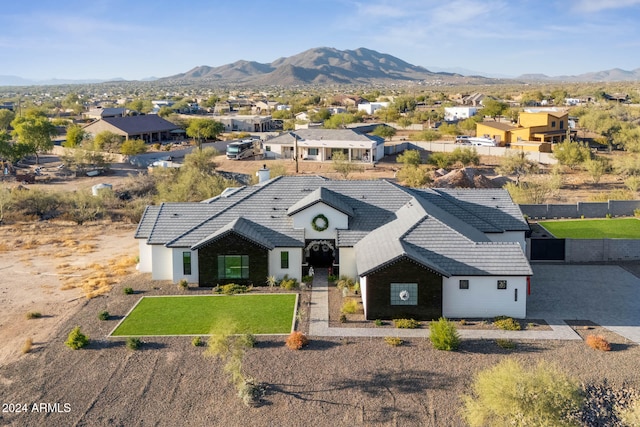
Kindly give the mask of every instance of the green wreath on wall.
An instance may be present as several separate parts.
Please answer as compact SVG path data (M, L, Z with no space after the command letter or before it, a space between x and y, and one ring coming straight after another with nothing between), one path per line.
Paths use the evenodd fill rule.
M322 214L318 214L312 219L311 223L312 227L315 231L319 232L323 231L327 229L329 225L329 222L326 216ZM320 224L317 223L320 222Z

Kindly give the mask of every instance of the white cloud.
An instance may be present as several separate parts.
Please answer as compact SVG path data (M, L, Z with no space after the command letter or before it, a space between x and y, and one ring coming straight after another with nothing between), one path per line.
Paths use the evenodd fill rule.
M618 9L630 7L640 5L640 0L577 0L574 5L573 9L577 11L589 13L598 12L603 10L612 9Z

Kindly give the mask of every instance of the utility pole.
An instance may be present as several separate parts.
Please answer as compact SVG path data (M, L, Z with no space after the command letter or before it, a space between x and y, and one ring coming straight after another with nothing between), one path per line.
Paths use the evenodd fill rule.
M297 175L299 172L299 168L298 149L298 138L297 134L294 133L294 146L295 166L295 171Z

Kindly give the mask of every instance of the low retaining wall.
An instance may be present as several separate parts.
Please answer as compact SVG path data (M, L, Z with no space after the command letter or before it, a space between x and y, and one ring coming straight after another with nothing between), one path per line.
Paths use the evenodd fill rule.
M570 263L629 261L640 260L640 239L565 239L565 262Z
M634 211L640 208L640 200L611 200L607 202L579 202L575 204L549 204L537 205L523 204L519 205L522 213L530 218L535 219L572 218L604 218L609 214L614 217L621 216L634 216Z

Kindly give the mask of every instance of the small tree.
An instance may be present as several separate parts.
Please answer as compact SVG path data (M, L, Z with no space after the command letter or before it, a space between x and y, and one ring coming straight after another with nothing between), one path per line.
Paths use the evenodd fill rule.
M386 140L391 138L392 137L396 134L396 129L390 126L383 125L379 125L373 130L372 134L380 137Z
M423 187L430 183L431 179L425 169L419 166L411 165L405 165L398 171L397 176L398 180L405 185L410 187L417 188Z
M119 152L124 138L122 136L109 131L104 131L96 134L93 141L94 143L94 149L98 151L104 151L114 153Z
M471 386L472 393L462 396L463 404L462 416L471 427L488 425L539 426L570 426L575 424L570 418L570 414L579 409L583 400L577 383L556 369L542 362L528 372L514 359L507 359L492 368L479 372Z
M422 163L421 155L419 150L406 150L397 156L396 161L405 165L410 165L417 166Z
M591 153L588 147L579 143L566 140L565 141L556 145L553 151L553 157L555 157L561 165L567 166L571 169L576 169L574 168L591 157Z
M215 139L219 135L224 132L224 125L220 122L209 119L193 119L188 122L186 133L189 137L196 139L199 149L202 149L203 140L208 139Z
M591 178L593 183L596 184L600 181L601 177L606 173L607 168L607 164L605 160L597 158L593 159L590 158L584 161L583 165L585 169Z
M68 127L67 130L66 140L63 144L63 146L69 148L73 148L80 145L86 137L87 135L81 126L73 124Z
M19 144L22 144L27 152L36 156L36 164L39 164L39 154L51 150L53 146L52 138L57 134L56 128L48 119L43 112L36 110L29 110L25 115L14 119L11 123L14 129L13 134L17 139Z
M457 349L460 342L460 338L454 323L449 321L445 318L441 318L437 321L432 321L429 326L430 332L429 338L434 347L439 350L452 351Z
M144 141L140 139L130 139L123 142L120 148L121 154L126 155L135 155L147 152L147 147Z
M516 185L519 185L521 176L538 171L538 164L528 159L526 153L523 151L519 151L514 153L509 153L501 158L497 171L503 175L516 175Z
M347 179L350 174L354 172L361 172L363 169L363 167L352 162L348 160L346 156L343 152L338 151L333 153L332 152L332 157L333 169L337 172L342 175L343 179Z

